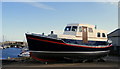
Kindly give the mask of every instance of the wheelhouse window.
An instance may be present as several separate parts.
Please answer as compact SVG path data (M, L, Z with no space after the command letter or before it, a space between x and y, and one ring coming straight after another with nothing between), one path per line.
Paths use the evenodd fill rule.
M77 26L73 26L72 29L72 31L77 31Z
M79 27L79 32L82 32L82 27Z
M92 33L93 33L93 29L92 28L88 28L88 31Z
M106 37L105 33L102 33L102 37Z
M65 31L70 31L71 30L71 26L67 26L65 29Z
M97 36L98 37L100 37L100 33L98 31Z

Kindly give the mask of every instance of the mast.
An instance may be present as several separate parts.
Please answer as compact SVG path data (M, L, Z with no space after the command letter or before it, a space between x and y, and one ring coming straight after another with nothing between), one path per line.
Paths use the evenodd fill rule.
M2 41L2 47L4 47L4 36L3 34Z

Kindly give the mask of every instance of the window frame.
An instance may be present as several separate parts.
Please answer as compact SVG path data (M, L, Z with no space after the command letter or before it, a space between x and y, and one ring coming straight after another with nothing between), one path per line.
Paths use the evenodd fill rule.
M93 28L88 28L88 31L91 33L93 33Z
M102 37L106 37L105 33L102 33Z
M97 37L101 37L101 33L99 31L97 34Z
M71 31L72 31L76 32L78 27L76 26L72 26ZM73 27L74 27L74 28L73 29Z
M79 26L79 32L80 32L84 31L82 30L82 26Z
M64 31L71 31L72 26L66 26ZM69 30L66 29L69 28Z

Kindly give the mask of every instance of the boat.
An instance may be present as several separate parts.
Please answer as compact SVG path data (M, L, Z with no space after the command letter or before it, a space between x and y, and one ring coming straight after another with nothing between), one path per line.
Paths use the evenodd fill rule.
M20 57L30 57L30 55L29 51L27 47L23 47L21 50L21 53L17 56Z
M0 49L3 49L2 45L1 47L0 45Z
M63 34L61 35L54 34L54 33L52 30L50 34L46 35L43 34L45 33L40 34L32 33L25 33L28 44L28 45L30 52L30 56L35 59L41 61L51 61L68 60L90 60L99 59L104 57L107 56L110 51L110 48L112 45L113 44L109 43L111 41L107 39L107 31L103 30L98 30L96 25L84 24L67 24L67 25L64 30Z
M18 55L18 57L30 57L30 55L29 51L25 51L27 52L23 52Z

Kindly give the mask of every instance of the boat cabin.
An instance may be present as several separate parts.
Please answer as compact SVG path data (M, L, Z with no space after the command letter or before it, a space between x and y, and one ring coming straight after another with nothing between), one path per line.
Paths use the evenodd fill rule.
M69 24L65 27L63 35L59 36L60 38L67 39L83 40L84 43L87 43L89 40L94 41L107 41L107 31L103 30L97 30L96 26L95 25L83 24Z

